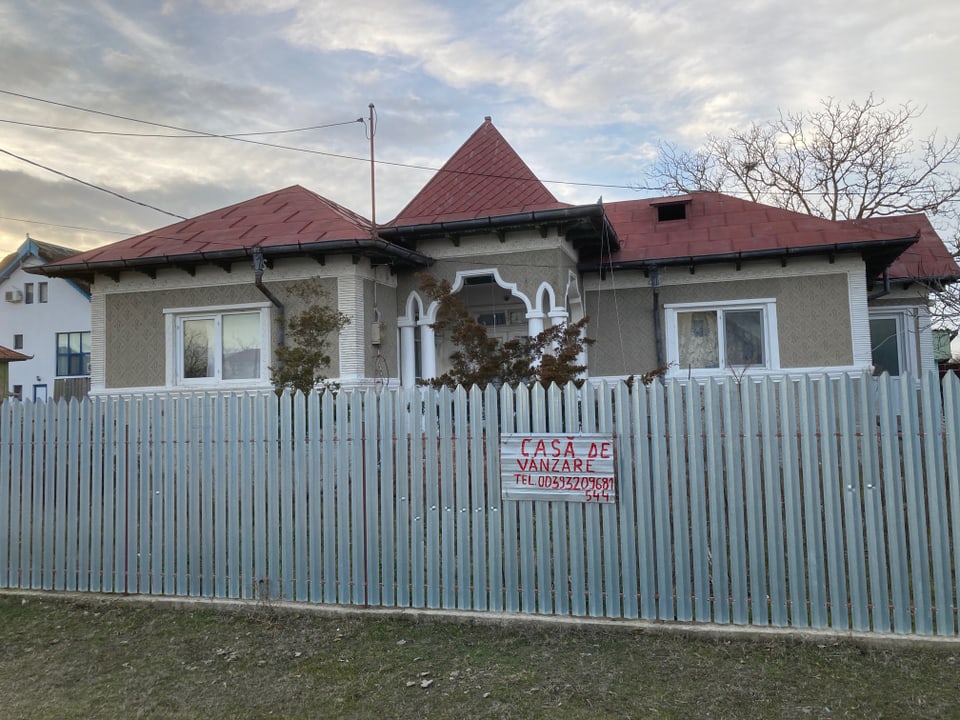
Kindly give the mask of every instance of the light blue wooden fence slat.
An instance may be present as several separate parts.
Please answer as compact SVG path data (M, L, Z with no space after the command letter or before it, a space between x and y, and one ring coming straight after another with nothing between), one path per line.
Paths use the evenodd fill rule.
M426 532L427 518L424 458L425 426L429 416L425 414L427 391L415 390L411 394L409 426L410 432L410 486L411 542L411 590L413 607L426 607Z
M139 494L138 519L139 538L137 542L138 548L137 558L131 565L132 578L136 592L149 593L154 591L158 594L162 592L159 577L154 577L154 572L159 573L160 569L154 565L154 557L161 555L155 552L159 545L154 545L154 537L159 544L159 528L154 527L154 505L162 501L160 494L162 466L162 459L160 438L159 399L155 396L150 396L144 406L145 422L141 429L139 445L144 462L138 468L137 482L132 484ZM158 507L157 522L162 521L162 509Z
M309 600L309 589L308 554L309 548L308 529L311 519L308 514L310 509L309 498L313 486L307 459L307 450L309 439L309 427L307 421L306 397L299 391L293 396L294 460L293 487L293 511L294 515L293 528L295 541L294 550L294 598L298 601L303 602Z
M183 435L187 440L187 450L183 453L186 467L183 468L183 491L187 498L185 503L187 522L187 530L179 536L186 537L186 568L188 584L187 594L196 597L201 595L203 575L202 568L201 541L202 522L201 505L204 477L201 464L201 451L203 443L202 426L202 400L196 396L191 396L184 406L186 410L181 426ZM252 528L247 534L247 542L250 542Z
M531 613L536 612L537 603L536 592L535 535L533 502L525 501L516 501L519 520L519 545L518 549L520 574L520 607L523 612ZM531 422L530 391L524 386L518 386L515 391L516 402L515 431L525 433L532 432Z
M103 532L102 549L103 553L100 590L104 592L112 592L117 590L115 556L115 546L119 543L116 507L126 501L121 491L116 484L119 474L116 461L116 454L120 444L117 429L117 410L118 402L116 398L107 398L102 401L103 422L104 426L102 455L103 459L103 470L102 474L104 503L102 512Z
M364 495L365 490L363 441L364 399L362 392L351 392L349 396L349 455L350 523L351 585L352 589L351 600L354 604L367 604L366 587L367 582L365 553L366 546Z
M469 442L468 419L468 398L466 390L462 387L458 387L454 394L454 437L449 450L454 453L454 465L455 469L454 486L455 503L453 512L456 528L456 546L455 557L457 565L457 607L467 609L472 607L472 589L473 579L471 575L472 550L471 539L471 520L472 516L470 494L470 469L468 453Z
M381 546L375 558L374 569L380 562L381 568L381 595L378 603L388 607L396 606L396 527L394 510L397 499L397 475L394 462L397 439L394 423L396 393L384 391L378 395L379 409L379 469L377 486L380 500Z
M439 459L440 505L440 541L439 545L441 561L441 606L445 608L455 608L457 604L457 584L455 554L456 540L455 530L456 504L454 489L454 468L452 448L453 440L452 407L453 397L450 388L440 389L438 406L439 418L439 434L437 448Z
M177 479L175 458L179 450L176 435L177 397L165 398L162 406L163 434L163 500L162 504L163 514L163 551L161 565L164 594L171 595L176 593L176 571L175 530L177 495ZM239 543L232 546L238 547Z
M635 503L635 478L632 471L633 463L633 437L630 392L625 383L619 381L612 387L615 469L615 489L617 498L620 568L621 608L622 617L635 620L639 615L637 572L637 525Z
M618 528L618 514L617 505L612 503L604 503L600 510L603 531L604 593L604 608L606 616L616 618L622 616L622 589L620 583L621 576L620 547L617 540ZM604 381L597 394L597 430L612 436L615 430L613 421L612 396L611 388Z
M9 554L11 541L13 537L12 528L4 521L9 515L11 503L18 491L14 491L14 484L21 475L17 467L19 463L19 452L22 441L20 437L24 424L20 414L23 406L11 399L0 400L0 587L6 588L11 587Z
M504 597L503 512L498 450L500 417L498 412L499 406L497 389L491 384L484 389L484 449L486 501L486 511L487 553L488 563L489 609L496 611L504 610Z
M274 498L279 512L278 518L279 542L279 570L270 573L280 581L280 597L285 600L294 600L294 582L295 578L293 501L294 497L293 481L295 452L292 423L292 400L290 392L283 392L279 398L279 434L277 447L279 459L279 484Z
M786 571L789 585L790 625L794 627L805 627L809 625L808 610L806 605L807 591L802 512L802 497L796 401L795 396L796 384L784 379L777 387L780 422L782 475L783 479L783 504L785 519L784 527L787 564Z
M25 476L33 479L33 473L25 472L24 465L29 469L32 459L30 451L34 423L33 416L35 403L13 403L11 446L11 464L10 473L3 484L5 501L2 514L0 514L0 527L5 526L3 554L0 558L6 587L17 588L21 587L19 567L19 548L22 536L20 525L20 505L22 501L22 481ZM50 567L45 559L44 566Z
M918 406L916 385L913 376L901 378L899 385L900 395L899 400L902 411L900 428L902 450L904 491L908 545L909 571L911 579L912 603L915 631L924 635L933 631L932 603L929 585L930 575L928 548L926 534L926 508L923 496L923 468L915 465L922 462L920 439L921 429L915 415Z
M195 443L191 442L190 423L193 415L191 397L181 395L173 400L177 418L175 431L176 435L176 535L175 539L177 571L175 593L182 596L196 594L191 590L190 561L190 550L194 545L189 533L193 525L198 525L197 520L188 510L191 498L194 494L189 468L198 466L190 464L190 454Z
M897 411L899 395L889 375L885 374L878 379L879 393L882 463L883 503L886 509L886 531L889 556L891 585L891 597L893 605L894 631L898 633L909 633L913 631L908 570L906 529L904 511L904 495L899 434L900 430L900 417Z
M846 629L850 626L845 572L842 510L836 424L837 413L834 398L834 380L822 376L817 382L820 436L820 455L822 483L823 519L825 530L825 546L827 562L828 592L830 608L830 626L836 629Z
M440 411L438 394L429 391L425 394L423 430L426 533L426 605L430 608L439 608L441 604L442 579L441 575L440 558L441 547L440 524L441 507L439 481L438 454Z
M322 475L323 497L322 533L323 541L323 597L325 603L334 603L339 601L338 565L338 546L337 513L339 481L337 469L338 459L337 434L339 430L335 413L337 407L333 393L325 390L321 397L321 414L322 418L319 422L319 430L322 434Z
M655 380L648 395L651 445L651 462L650 469L653 486L655 534L657 558L657 577L658 619L665 620L675 620L673 564L672 542L670 534L670 521L671 515L669 474L666 439L668 434L664 390L659 380Z
M585 616L587 608L585 550L585 530L582 503L571 503L567 509L567 530L569 541L568 559L569 565L569 611L576 616ZM576 391L574 386L571 382L566 388L564 395L564 412L566 419L566 428L568 432L580 432L580 393Z
M410 441L414 436L409 421L412 406L416 400L417 389L402 389L395 395L394 412L395 442L394 449L395 466L396 548L396 579L397 587L395 604L400 607L406 607L411 604L410 581L410 570L412 559L410 551L411 543L411 525L412 521L409 455Z
M40 436L38 431L41 420L34 415L42 417L42 405L31 404L24 414L24 440L30 439L23 445L20 472L11 479L12 494L9 516L0 516L0 523L9 523L11 538L10 566L16 569L13 587L26 587L32 574L28 570L30 562L30 553L32 537L31 516L31 506L34 500L31 489L38 479L42 480L42 463L37 461L40 449L34 439Z
M61 590L66 589L66 538L69 533L66 523L67 517L67 481L69 465L69 430L67 414L67 406L64 401L56 402L56 421L55 440L58 451L56 457L56 486L54 498L55 513L54 578L54 589Z
M45 443L38 441L45 436L44 407L31 403L24 403L23 416L28 428L32 427L33 447L33 478L31 484L31 503L30 524L31 528L30 549L30 587L37 590L43 587L43 540L45 512L43 498L46 487L44 459L48 451ZM24 452L30 452L29 447L24 446Z
M255 420L263 401L255 395L242 395L237 398L238 449L237 456L237 488L239 507L239 516L237 520L239 539L234 551L238 556L240 597L247 599L257 597L258 589L258 576L255 569L254 550L255 540L254 509L256 488L255 475L256 437Z
M230 598L237 598L241 596L240 584L246 580L240 568L240 489L244 484L240 475L242 471L242 462L241 457L243 444L240 439L240 403L236 394L232 393L223 398L224 408L224 416L222 444L224 448L224 485L226 489L226 511L224 515L226 523L222 536L226 543L226 559L225 572L227 583L227 593Z
M700 386L690 382L685 388L684 399L685 432L687 440L688 475L693 581L694 618L701 623L711 621L711 602L706 485L704 465L704 449L702 422L703 396Z
M228 479L225 475L227 449L224 441L225 431L225 398L216 395L212 400L212 435L215 446L215 459L211 481L215 490L213 500L215 544L214 549L214 567L215 597L228 597L227 543L223 541L227 534L227 507ZM266 450L268 457L267 467L269 474L275 455L270 449L276 445L271 440L271 429L275 424L268 420L265 427L267 442ZM276 542L267 534L268 568L273 567L269 560ZM272 588L267 591L272 595Z
M891 632L890 604L884 533L883 507L879 461L879 408L875 400L875 384L872 376L865 374L861 377L861 390L858 394L859 414L862 431L861 452L862 458L861 469L863 480L863 498L871 608L872 629L881 632Z
M648 396L646 385L636 384L630 394L630 422L633 439L632 476L636 512L639 614L641 618L651 620L657 618L657 594L656 561L654 538L653 479L650 469L651 455L648 422ZM568 398L576 398L575 394L568 388Z
M839 418L841 487L844 524L851 625L854 630L867 631L870 627L869 604L867 585L862 507L863 483L859 461L858 432L860 421L856 413L855 387L851 375L844 375L839 380Z
M91 518L93 508L91 500L92 492L91 454L92 442L92 432L90 412L90 403L86 401L79 403L72 400L71 405L78 418L78 427L79 431L78 444L79 461L73 468L77 474L76 481L79 485L78 524L78 540L76 562L77 571L75 588L81 592L90 590L90 579L91 529L93 525Z
M469 417L466 430L469 434L470 479L469 498L470 508L469 517L471 532L472 608L476 610L486 610L489 605L489 582L487 562L487 545L488 541L487 528L488 517L485 493L488 481L488 476L485 470L484 437L484 396L480 388L475 385L468 391Z
M720 388L723 412L724 450L724 466L726 478L726 492L728 499L728 514L730 569L730 600L734 624L748 624L750 617L750 603L748 583L746 522L745 517L742 454L742 415L740 411L740 389L734 382L724 382Z
M214 501L215 485L212 468L214 463L215 449L212 437L213 426L212 411L212 399L207 393L198 398L197 435L201 440L200 459L200 472L196 479L196 484L200 497L200 542L199 555L200 559L199 570L201 581L200 594L206 597L213 597L215 590L214 550ZM262 425L258 437L263 437Z
M920 444L921 429L916 415L918 406L916 384L912 375L901 376L900 395L902 411L902 435L905 491L910 567L912 583L915 631L921 634L931 634L933 627L933 618L930 588L930 572L927 533L927 520L924 499L923 474Z
M518 507L520 503L514 500L502 501L503 544L504 608L507 612L517 612L520 608L519 573L519 542ZM500 433L516 432L515 394L508 386L502 386L500 396ZM499 469L499 451L496 456ZM500 487L499 480L496 486Z
M960 437L960 377L953 373L947 373L942 380L943 406L945 421L946 469L949 485L948 490L950 506L952 550L950 557L954 567L960 566L960 441L956 440ZM954 596L960 604L960 572L954 574Z
M760 447L756 390L753 380L747 377L740 384L740 398L743 428L742 433L744 484L744 496L746 517L750 605L753 625L769 625L768 589L765 560L766 550L764 531L763 480L761 473Z
M309 434L307 446L307 465L305 472L307 476L308 499L309 507L308 544L309 601L317 603L323 602L324 573L323 568L323 504L323 480L321 443L322 431L322 420L320 414L320 403L321 391L315 390L306 396L306 430Z
M62 573L62 589L76 591L76 583L77 506L76 501L78 490L76 478L76 466L78 454L78 434L77 419L70 403L62 399L57 404L62 407L62 415L65 420L65 430L64 443L61 447L62 457L58 458L58 464L62 464L64 480L62 487L64 494L57 500L63 504L63 527L61 533L65 538L62 547L62 554L57 570ZM23 575L29 563L29 543L21 543L21 574ZM21 505L21 522L27 524L23 527L29 535L29 506Z
M103 448L106 432L104 425L104 411L102 398L84 400L91 424L90 433L91 454L90 459L91 494L90 501L90 525L89 590L96 592L102 591L103 587L102 573L103 569L103 560L111 550L106 547L104 541L104 513L106 502L104 491L104 471L106 464L103 452Z
M690 562L690 529L687 502L690 492L684 433L684 404L683 399L684 385L672 381L666 388L667 414L667 448L670 470L670 524L673 530L673 579L676 598L676 620L693 620L692 586Z
M568 502L552 502L550 506L550 527L552 567L552 588L553 612L559 615L568 615L570 611L570 600L569 581L570 575L569 552L569 530L567 520ZM572 434L564 422L563 390L552 382L546 393L547 432L558 434Z
M527 552L535 557L536 567L536 595L538 612L551 615L554 611L553 594L553 578L550 546L551 531L552 503L538 501L533 503L535 530L535 548L528 548ZM530 428L532 432L545 433L547 428L546 407L546 393L542 385L538 383L531 388L530 398L531 424Z
M798 423L800 435L800 449L805 532L807 580L810 625L816 628L826 628L829 621L827 600L826 569L822 519L822 510L818 444L818 430L816 404L816 391L810 376L803 376L798 383Z
M760 412L762 485L765 508L764 512L766 528L765 537L768 572L768 592L771 624L784 627L788 622L786 577L785 572L785 553L784 522L782 514L782 463L780 451L780 441L777 424L777 412L775 388L770 377L764 377L760 380L759 393Z
M944 445L941 404L941 392L937 374L928 370L921 379L921 414L923 434L923 482L926 487L926 496L928 504L928 522L933 582L936 629L937 635L952 635L956 633L954 614L954 598L951 587L950 542L947 515L947 500L943 451Z
M706 437L705 446L705 468L708 498L711 585L712 617L714 622L725 624L731 622L731 611L730 596L726 508L727 504L723 459L723 430L720 413L721 401L719 388L715 379L709 378L703 388L703 429Z
M380 532L378 512L379 502L379 480L380 466L378 448L378 396L375 390L369 389L363 393L364 413L363 438L364 524L365 535L364 540L364 604L380 605L380 573L379 569Z
M588 588L588 611L591 616L600 617L605 613L603 552L603 528L599 506L595 503L587 503L584 510L586 541L586 568ZM596 388L588 382L583 389L581 423L582 431L586 433L598 432L598 427L596 415L597 409Z

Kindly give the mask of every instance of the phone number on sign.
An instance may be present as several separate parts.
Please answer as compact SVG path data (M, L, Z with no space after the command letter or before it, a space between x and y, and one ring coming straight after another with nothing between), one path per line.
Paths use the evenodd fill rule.
M581 492L585 493L587 500L609 500L610 492L614 490L614 477L606 477L563 476L553 475L538 475L533 482L520 480L519 484L527 484L542 489L548 490Z

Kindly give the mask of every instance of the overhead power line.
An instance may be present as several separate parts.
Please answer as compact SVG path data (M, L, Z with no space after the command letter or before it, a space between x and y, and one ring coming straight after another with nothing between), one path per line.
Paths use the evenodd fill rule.
M36 128L95 135L122 136L127 137L184 139L199 138L211 138L230 139L251 136L287 134L354 124L363 122L362 117L352 121L333 123L281 130L223 134L194 133L190 134L144 133L137 133L88 129L32 123L8 119L0 119L0 123L4 123Z
M29 100L74 110L191 134L203 137L224 139L272 148L368 163L370 158L259 141L238 135L223 135L135 118L37 97L0 89L0 93ZM531 178L485 173L444 169L430 166L380 160L374 160L375 164L379 165L446 173L468 176L527 181L582 187L606 188L611 189L641 190L650 188L639 188L634 185L584 182Z

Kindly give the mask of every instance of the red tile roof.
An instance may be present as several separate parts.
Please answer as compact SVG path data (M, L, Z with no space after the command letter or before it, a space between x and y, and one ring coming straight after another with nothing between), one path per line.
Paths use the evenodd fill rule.
M110 263L127 260L165 259L174 263L179 256L222 253L254 247L273 248L285 246L300 246L339 240L367 239L372 235L369 221L357 214L300 186L296 185L130 238L74 256L65 261L71 265Z
M960 267L946 247L926 215L919 213L897 216L875 217L846 222L845 224L876 230L886 233L904 235L919 233L919 241L899 256L889 269L890 277L894 279L905 278L936 280L960 280Z
M789 211L714 192L703 192L686 196L605 203L606 213L619 238L621 249L612 256L613 262L630 262L705 257L730 254L811 249L815 247L834 246L908 238L916 235L917 227L901 232L884 232L881 228L856 226ZM671 202L686 202L686 219L658 221L658 205Z
M472 219L515 213L562 208L569 205L558 202L524 162L487 117L483 123L396 217L388 226L416 225Z
M0 346L0 362L8 362L28 360L32 357L28 356L11 349L4 346Z

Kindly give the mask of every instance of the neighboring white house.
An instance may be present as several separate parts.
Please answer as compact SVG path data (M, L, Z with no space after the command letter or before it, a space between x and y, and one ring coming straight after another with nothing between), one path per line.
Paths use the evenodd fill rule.
M25 269L72 256L79 251L28 238L17 250L0 262L0 344L29 356L28 360L9 364L8 394L19 398L36 400L84 395L89 386L91 319L89 285L68 279L50 278L29 274Z

